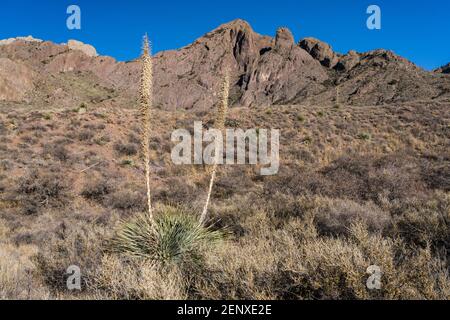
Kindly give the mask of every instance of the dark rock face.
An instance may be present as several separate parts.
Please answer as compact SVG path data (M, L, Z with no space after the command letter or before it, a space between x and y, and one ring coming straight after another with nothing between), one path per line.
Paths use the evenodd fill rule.
M306 38L299 42L299 46L309 53L312 57L320 62L324 67L331 68L335 67L339 60L338 54L335 54L330 45L323 42L314 38Z
M360 56L355 51L351 50L345 55L341 57L338 61L335 66L335 69L339 71L347 71L351 70L354 66L358 64L360 60Z
M230 104L248 106L309 103L328 104L335 100L336 84L340 87L340 102L351 104L375 104L418 99L450 97L450 79L422 70L406 60L388 51L378 50L366 53L351 51L345 55L336 54L329 45L314 38L305 38L296 46L292 33L286 28L278 29L275 37L264 36L254 32L249 24L242 20L236 20L218 27L182 49L160 52L154 56L154 103L156 108L210 110L218 101L218 92L226 68L230 71L232 86L230 93ZM81 50L72 50L66 45L58 45L50 42L17 40L0 43L0 101L26 101L32 104L56 104L70 107L79 102L95 102L134 105L139 83L140 61L118 62L109 57L89 55ZM448 68L443 68L441 72L448 72Z
M439 73L450 74L450 63L447 64L435 70L434 72Z

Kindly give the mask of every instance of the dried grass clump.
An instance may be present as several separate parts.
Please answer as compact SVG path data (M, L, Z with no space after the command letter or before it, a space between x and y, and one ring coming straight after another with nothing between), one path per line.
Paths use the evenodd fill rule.
M371 232L382 231L388 228L392 222L390 214L371 202L366 202L362 204L356 202L348 199L335 199L324 197L316 197L315 200L309 199L311 201L315 201L315 206L314 211L316 215L315 220L320 232L325 234L344 235L348 234L352 224L358 221L363 223Z
M6 221L0 219L0 300L11 299L43 299L47 298L49 294L47 289L39 280L34 272L34 266L31 260L32 256L36 253L38 247L31 245L23 245L17 246L11 243L11 232L6 225Z
M0 300L11 299L46 299L49 295L47 288L37 279L34 273L34 267L30 257L35 254L37 247L26 245L18 247L12 244L0 243Z
M162 268L156 264L151 264L141 261L126 261L115 255L106 254L102 259L97 269L90 276L90 280L88 284L89 295L95 299L119 299L134 300L138 299L147 300L175 300L188 299L185 281L179 271L175 268Z
M373 233L369 232L363 223L355 223L351 225L348 236L328 237L319 234L314 225L314 215L290 219L280 230L270 225L274 217L266 213L261 212L246 219L242 227L249 232L234 243L224 243L215 255L209 257L201 277L196 278L195 287L198 294L197 298L222 299L448 299L450 295L450 279L444 262L434 255L430 248L412 249L404 244L401 240L384 237L377 232ZM379 266L382 272L380 290L368 290L366 283L369 276L366 269L373 264Z
M91 225L81 221L72 221L69 223L64 223L64 227L46 240L46 245L38 253L35 258L35 263L38 273L48 287L54 295L61 295L74 293L78 292L68 292L66 281L68 276L66 273L67 268L72 265L78 266L82 272L82 288L84 292L89 281L89 275L97 269L105 250L105 240L110 237L110 230L99 226Z
M450 192L435 192L429 199L411 198L408 202L399 204L393 203L392 210L396 212L394 227L391 233L401 235L402 239L409 244L413 246L425 247L429 244L436 250L448 253L450 249Z

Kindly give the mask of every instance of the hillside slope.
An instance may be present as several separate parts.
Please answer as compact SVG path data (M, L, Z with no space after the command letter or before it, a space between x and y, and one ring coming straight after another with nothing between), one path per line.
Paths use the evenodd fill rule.
M246 21L236 20L218 27L182 49L161 52L155 55L155 106L168 110L179 109L210 109L217 101L216 92L225 68L230 69L233 86L230 99L233 105L254 106L280 104L332 104L336 102L350 104L380 104L442 98L450 96L450 77L444 72L428 72L389 51L377 50L365 53L350 52L345 55L335 53L329 45L313 38L306 38L296 44L290 31L285 28L278 29L274 38L256 33ZM97 56L93 47L73 41L60 45L31 38L18 38L0 41L0 101L24 103L37 107L44 106L73 107L81 103L95 103L132 105L138 87L139 61L119 62L110 57Z

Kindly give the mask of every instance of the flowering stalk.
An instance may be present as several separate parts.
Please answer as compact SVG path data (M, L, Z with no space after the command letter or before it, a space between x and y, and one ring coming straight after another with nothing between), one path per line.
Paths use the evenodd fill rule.
M222 85L221 94L221 104L219 104L217 112L217 117L215 123L215 128L222 131L225 127L225 121L228 108L229 89L230 83L229 76L229 72L230 71L226 70L224 80ZM219 160L218 157L220 153L216 152L213 165L209 186L206 202L203 209L200 219L200 224L204 224L206 219L207 213L208 208L216 174Z
M153 67L149 42L147 35L145 34L143 44L143 53L141 58L142 62L141 78L139 91L140 101L140 114L142 123L141 130L141 156L143 160L145 169L145 174L147 193L147 200L148 212L150 220L153 221L153 215L151 201L150 174L150 153L149 149L151 110L153 95Z

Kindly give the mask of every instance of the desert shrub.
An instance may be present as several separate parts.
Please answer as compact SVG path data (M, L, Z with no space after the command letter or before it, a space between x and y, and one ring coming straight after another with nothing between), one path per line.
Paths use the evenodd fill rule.
M37 252L37 247L29 245L14 245L10 240L14 234L7 225L5 220L0 219L0 299L43 299L48 297L48 293L44 285L39 280L34 272L34 266L30 258Z
M437 192L429 199L412 198L406 203L402 203L399 208L395 208L396 214L394 218L394 225L393 234L401 234L403 240L414 246L418 246L423 248L430 244L436 249L443 251L447 256L450 248L450 193Z
M263 211L258 211L242 220L242 226L246 231L245 235L234 241L225 242L220 245L213 255L209 255L204 268L192 281L194 296L199 299L275 299L284 298L293 293L291 286L292 281L285 279L284 266L289 265L289 272L301 272L301 262L297 245L298 242L310 236L311 226L303 223L295 224L294 232L290 233L287 229L282 231L277 229L272 222L272 217Z
M146 203L145 195L141 190L131 189L124 189L118 190L108 196L105 203L115 209L126 210L138 211L142 211L145 207Z
M89 180L82 188L81 195L85 198L91 200L99 201L103 201L107 195L108 195L115 189L109 179L102 178L98 178L93 180Z
M22 141L28 144L35 144L38 140L32 137L28 136L23 136L21 137L21 141Z
M219 170L218 176L214 186L212 196L217 199L224 199L228 198L237 193L245 193L250 191L253 186L252 175L247 174L243 167L235 167L223 173Z
M188 203L194 201L198 196L198 189L195 185L188 183L185 178L179 177L168 177L166 180L166 186L157 190L155 190L154 197L155 200L159 200L164 203L180 204L184 203Z
M6 135L8 131L6 126L4 122L2 121L0 121L0 135Z
M86 123L88 124L84 124L83 127L85 129L94 130L92 131L98 130L102 130L106 128L105 124L101 123Z
M16 246L12 244L0 242L0 300L11 299L15 300L20 299L45 299L49 297L49 293L44 284L38 279L34 273L34 266L30 258L34 253L36 248L28 245L22 246Z
M130 132L128 136L128 139L129 143L136 144L140 144L141 139L140 138L137 134L135 134L132 132Z
M381 163L379 167L375 167L374 171L369 173L368 186L368 191L364 198L371 199L377 202L380 195L383 195L391 200L398 199L406 199L414 195L425 193L424 184L421 178L420 173L416 164L407 162L403 163L394 163L391 164Z
M103 254L105 241L109 236L109 230L104 228L79 222L72 221L69 223L64 223L64 227L50 237L35 257L35 262L38 274L52 291L58 293L68 293L66 283L68 275L67 272L68 267L74 265L79 267L82 271L82 290L86 290L88 279L88 275L96 269L100 262Z
M97 144L102 146L110 142L110 137L106 135L104 135L94 139L94 142Z
M328 180L326 184L328 187L323 194L333 197L346 197L356 200L372 200L377 202L380 196L384 196L391 200L396 199L403 199L413 195L424 191L424 184L421 177L418 165L409 155L400 153L382 157L364 156L345 156L336 160L330 165L321 171L324 177Z
M155 261L164 264L199 264L203 258L204 254L213 244L222 239L223 235L220 231L215 231L208 227L200 225L198 221L198 217L192 215L179 208L163 206L157 209L154 221L152 221L147 213L141 213L121 225L112 241L112 247L114 252L146 260Z
M10 161L6 159L1 159L0 162L0 169L6 171L11 170L13 168L14 164Z
M316 201L316 207L314 208L315 216L315 222L320 233L339 235L340 234L348 234L352 223L358 221L362 223L367 227L369 231L373 232L377 231L382 232L388 225L391 221L390 215L385 211L371 202L360 204L351 200L341 199L319 198Z
M443 164L441 163L437 164L426 162L422 165L422 172L423 178L426 182L429 188L434 189L439 189L445 191L450 191L450 165L447 160L447 162Z
M417 250L406 247L400 240L387 238L375 233L370 234L362 223L356 223L351 226L348 236L340 237L326 237L318 235L309 217L305 219L293 219L282 229L268 227L267 215L260 213L245 223L245 228L252 231L234 243L227 243L208 259L201 276L195 278L193 283L197 298L222 299L448 299L450 292L450 282L445 265L427 248ZM381 270L381 287L378 291L368 289L366 283L369 276L367 270L370 265L378 265Z
M144 300L179 300L187 298L187 290L185 281L179 271L175 268L162 268L158 265L135 261L125 260L115 255L106 254L102 258L97 268L88 275L87 287L90 297L97 299Z
M46 132L48 131L47 127L39 123L36 123L29 125L25 127L25 131L30 131L41 132Z
M358 139L365 140L371 140L371 134L366 132L364 132L357 135Z
M136 144L132 143L128 143L116 142L114 145L114 150L120 155L124 155L129 156L136 155L138 151L138 147Z
M323 175L307 167L282 166L277 175L271 176L266 178L263 188L263 194L266 198L277 193L277 192L294 196L301 196L307 194L326 194L329 190L328 181Z
M19 200L22 205L24 213L29 214L33 214L38 212L39 208L48 206L51 207L63 207L71 197L70 192L70 185L65 174L58 172L43 172L36 170L32 170L20 178L16 190Z
M44 157L48 155L52 156L52 157L61 161L66 161L70 158L68 150L66 149L64 145L51 143L43 145L43 149L42 153Z
M302 218L308 215L313 215L315 225L320 234L329 235L344 235L348 234L350 225L356 221L364 223L371 232L378 231L383 232L391 223L391 219L388 211L383 210L372 202L367 202L362 204L348 199L336 199L320 196L306 195L297 197L287 194L277 192L265 198L265 202L260 209L270 211L276 219L274 222L281 226L289 222L290 219L297 218Z
M78 139L81 141L90 141L95 135L95 134L92 130L88 129L82 129L78 134Z
M438 259L432 257L429 250L410 251L407 257L401 241L383 237L376 234L370 235L363 224L352 224L350 238L319 238L305 243L301 248L302 264L305 272L297 279L303 288L301 292L310 298L343 299L447 299L450 293L448 273ZM367 268L372 265L378 265L382 273L380 290L368 290L366 284L368 276ZM429 261L423 258L428 255ZM397 258L402 255L402 259Z

